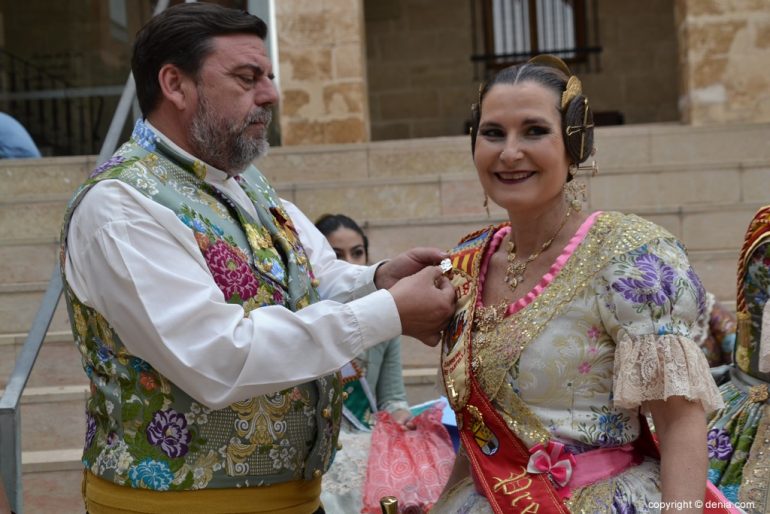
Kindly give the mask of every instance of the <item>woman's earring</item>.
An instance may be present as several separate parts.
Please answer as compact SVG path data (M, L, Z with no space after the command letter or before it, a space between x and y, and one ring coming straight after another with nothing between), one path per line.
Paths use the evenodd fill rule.
M488 195L485 192L484 197L484 199L483 206L486 212L487 218L490 218L490 213L488 205L489 201Z
M570 180L565 183L564 188L564 193L565 199L571 209L576 212L580 212L586 199L586 186L584 182L579 182L575 179L579 168L576 164L570 164L568 170Z

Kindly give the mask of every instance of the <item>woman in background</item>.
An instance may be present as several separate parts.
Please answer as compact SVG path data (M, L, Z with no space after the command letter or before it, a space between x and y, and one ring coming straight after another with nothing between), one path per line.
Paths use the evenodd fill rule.
M323 476L322 491L322 502L326 511L330 513L360 513L362 506L362 494L371 438L371 424L374 413L381 410L389 412L394 420L408 429L413 428L403 380L399 337L375 345L360 355L342 370L344 391L346 396L343 409L343 421L339 439L341 447L330 470ZM327 214L316 220L316 226L329 242L339 259L355 264L366 265L368 261L368 239L359 225L349 217L341 214Z

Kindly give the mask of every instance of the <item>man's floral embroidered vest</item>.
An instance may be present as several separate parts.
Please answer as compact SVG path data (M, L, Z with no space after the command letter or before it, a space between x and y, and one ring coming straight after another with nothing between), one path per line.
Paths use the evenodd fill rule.
M221 410L210 410L195 401L146 362L129 353L107 320L98 312L85 305L65 285L65 294L74 337L82 356L83 366L91 382L86 411L87 426L83 463L95 475L120 485L157 490L178 490L256 486L317 477L329 467L335 450L341 412L340 379L337 373L282 391L237 402ZM258 212L257 220L201 179L206 167L199 161L190 162L159 141L145 124L139 122L130 140L76 192L66 212L62 240L62 256L66 255L66 235L71 215L86 192L100 180L120 180L174 212L193 233L213 277L228 302L242 305L246 314L258 307L278 304L295 311L318 300L310 265L293 225L272 188L253 166L237 179Z

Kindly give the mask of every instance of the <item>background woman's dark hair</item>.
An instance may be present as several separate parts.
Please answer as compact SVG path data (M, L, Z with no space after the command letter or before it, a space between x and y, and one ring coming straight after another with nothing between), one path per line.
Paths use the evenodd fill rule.
M593 117L585 97L581 94L576 97L562 110L561 105L562 93L566 90L569 77L561 67L539 63L525 63L504 68L489 80L482 84L479 90L478 102L472 105L471 111L471 137L472 153L475 153L475 145L480 122L483 99L493 86L499 84L518 84L529 81L539 84L553 91L559 99L556 108L561 112L562 134L567 151L573 163L580 164L589 156L593 147ZM584 132L566 133L566 126L583 126L585 118L590 126L582 128ZM550 59L562 64L564 70L569 71L568 67L557 58ZM580 156L581 150L584 155Z
M131 64L140 108L145 118L156 107L162 97L158 79L159 70L166 64L173 64L189 75L197 78L203 60L212 50L212 37L233 34L253 34L264 40L267 34L267 26L261 19L244 11L227 8L215 4L197 2L178 4L168 8L153 18L139 30L134 44Z
M368 250L369 246L367 237L362 229L354 220L347 216L342 214L324 214L316 220L315 225L324 236L328 236L340 228L347 228L356 232L362 237L366 259L369 257Z

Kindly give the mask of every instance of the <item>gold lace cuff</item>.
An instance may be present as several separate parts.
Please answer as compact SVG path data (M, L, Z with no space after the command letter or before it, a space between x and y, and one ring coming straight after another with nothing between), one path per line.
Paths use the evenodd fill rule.
M633 336L624 333L617 346L614 363L614 401L616 406L631 409L640 406L642 402L650 400L664 400L672 396L682 396L692 401L700 401L707 413L725 406L720 393L710 373L707 361L699 347L689 338L676 335L655 335Z

